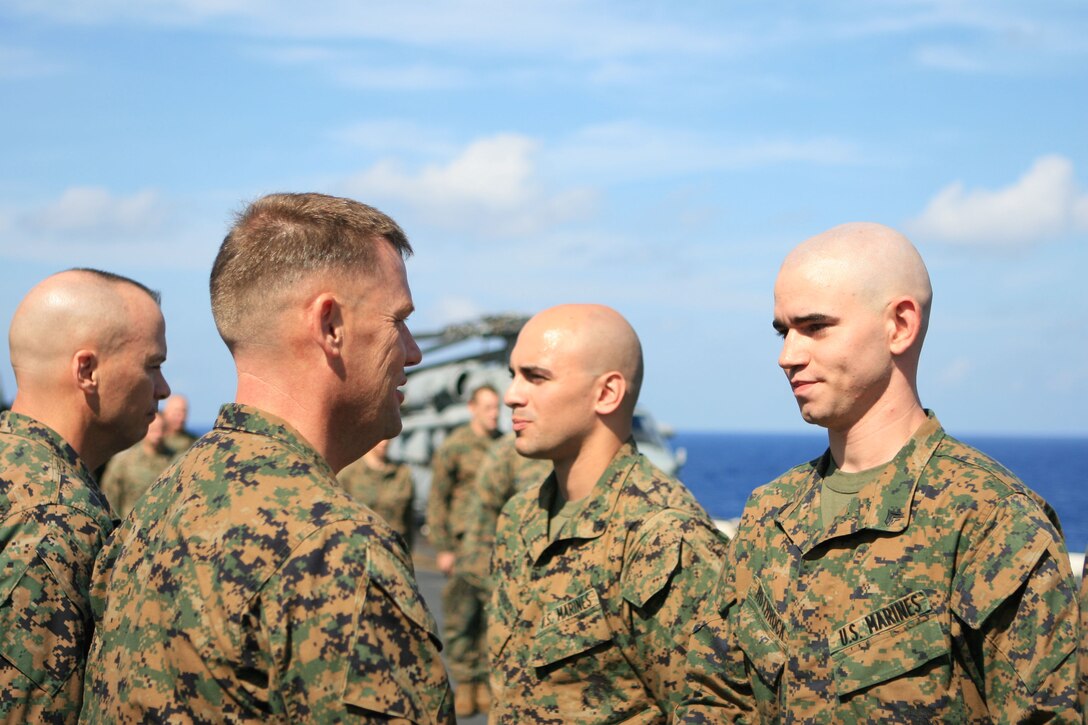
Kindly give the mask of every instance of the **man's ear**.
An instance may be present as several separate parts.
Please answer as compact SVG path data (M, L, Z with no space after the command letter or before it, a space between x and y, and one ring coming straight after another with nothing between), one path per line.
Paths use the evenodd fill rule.
M321 293L311 302L306 311L308 326L311 338L323 351L329 357L340 357L343 348L345 335L345 326L342 305L333 293Z
M888 342L890 351L894 355L901 355L913 346L921 333L922 327L922 309L918 300L908 297L892 301L888 309Z
M619 371L611 371L601 375L598 379L597 388L597 395L594 408L599 415L609 415L619 408L623 401L627 391L627 381Z
M96 352L85 349L80 349L73 356L71 362L71 370L76 386L86 394L97 394L99 381L99 363Z

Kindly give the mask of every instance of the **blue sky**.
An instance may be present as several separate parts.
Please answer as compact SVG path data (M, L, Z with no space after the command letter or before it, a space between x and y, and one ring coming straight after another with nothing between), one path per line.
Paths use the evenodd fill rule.
M614 305L630 319L643 339L648 364L644 400L658 418L681 430L805 430L776 361L779 342L771 328L773 279L791 246L842 221L871 220L901 228L918 244L933 276L936 304L920 377L923 400L954 433L1088 433L1084 376L1088 357L1088 140L1088 7L1082 2L571 2L258 2L254 0L0 0L0 280L0 319L8 321L21 296L42 277L65 267L91 265L127 274L163 291L169 345L168 380L193 400L193 421L205 426L234 391L233 368L211 322L206 288L212 258L235 210L269 191L315 191L352 196L387 211L405 227L418 253L408 264L420 331L487 312L533 312L558 302L591 301ZM5 348L0 355L0 381L9 398L15 389Z

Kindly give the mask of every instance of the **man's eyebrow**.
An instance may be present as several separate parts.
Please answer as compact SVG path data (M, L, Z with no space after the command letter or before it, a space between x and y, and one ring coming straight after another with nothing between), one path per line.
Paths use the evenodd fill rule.
M517 367L517 371L522 373L523 375L530 374L548 376L550 376L551 373L549 369L540 366L532 365L522 365ZM509 368L512 374L515 371L513 367Z
M816 323L828 323L835 322L836 318L830 315L823 313L812 313L792 318L787 321L794 325L800 325ZM787 323L776 318L772 322L772 326L777 330L781 331L787 327Z

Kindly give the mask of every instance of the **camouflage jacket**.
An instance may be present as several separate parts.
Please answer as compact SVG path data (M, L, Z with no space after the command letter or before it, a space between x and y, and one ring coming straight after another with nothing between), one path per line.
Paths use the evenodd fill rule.
M92 475L77 453L54 430L26 416L6 411L0 414L0 722L75 722L81 708L85 655L92 633L92 617L88 599L93 561L113 528L113 516Z
M115 455L108 463L102 475L101 489L118 517L125 518L134 506L135 502L171 463L175 456L169 450L148 452L141 441L134 446Z
M398 536L378 516L343 492L326 462L286 422L247 406L225 405L212 431L199 440L142 498L103 551L95 568L94 603L100 622L89 654L83 719L88 722L364 722L400 718L415 723L452 723L452 697L440 657L436 626L417 589L412 566Z
M665 723L681 693L686 642L721 568L726 541L684 485L660 472L629 441L619 451L575 516L567 522L554 542L548 538L548 510L558 488L554 472L541 484L514 495L500 516L493 559L493 591L488 614L488 640L491 665L492 723Z
M1081 588L1079 593L1080 619L1080 639L1078 649L1079 671L1080 678L1079 685L1079 702L1083 713L1088 713L1088 551L1086 555L1082 570Z
M338 472L337 478L345 490L352 496L376 512L398 533L404 538L410 551L413 543L415 490L411 469L407 464L388 463L383 469L374 469L361 458Z
M517 492L544 480L552 470L552 464L549 460L525 458L517 453L514 433L509 433L496 441L485 455L472 487L466 506L465 531L460 553L455 566L457 573L481 590L487 588L491 556L499 514L506 503Z
M715 723L737 720L820 723L871 721L959 722L1079 721L1076 696L1077 605L1069 559L1059 530L1031 491L1004 468L977 451L946 435L932 414L880 475L825 530L821 523L821 473L827 469L829 454L796 468L754 492L745 509L716 600L721 614L694 631L687 674L691 688L678 718L684 722Z
M430 541L438 552L457 552L464 533L465 515L473 481L485 454L499 434L492 436L477 436L467 424L454 430L443 442L433 455L432 464L433 473L426 515Z

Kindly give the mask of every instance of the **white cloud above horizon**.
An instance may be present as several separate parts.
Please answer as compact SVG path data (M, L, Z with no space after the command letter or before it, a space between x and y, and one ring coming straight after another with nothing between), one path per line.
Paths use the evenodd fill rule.
M539 177L534 156L540 143L526 136L507 133L475 140L445 163L431 163L414 170L393 159L382 160L342 183L346 193L363 198L390 199L406 203L427 223L443 228L474 231L491 236L532 234L586 216L594 207L595 193L587 189L546 190Z
M145 266L158 267L178 266L186 268L203 267L207 262L199 257L218 244L222 232L194 213L195 221L176 212L176 202L168 201L158 190L144 189L122 195L100 186L74 186L63 190L57 197L21 207L8 206L0 210L0 254L14 258L54 262L68 266L106 266L137 261Z
M1080 190L1075 177L1073 163L1063 156L1054 154L1038 158L1018 180L1007 186L996 189L968 189L962 181L956 181L940 190L928 203L921 213L908 223L908 228L918 236L958 245L1031 246L1069 232L1088 230L1088 194Z

